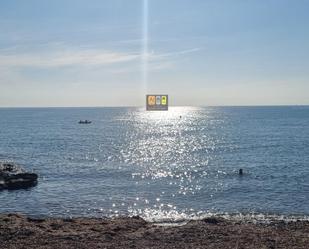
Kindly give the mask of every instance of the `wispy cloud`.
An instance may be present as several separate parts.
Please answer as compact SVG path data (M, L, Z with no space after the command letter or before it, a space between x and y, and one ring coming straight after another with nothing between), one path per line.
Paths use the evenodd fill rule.
M131 52L111 51L113 50L93 49L80 47L76 48L59 46L45 47L29 52L20 51L16 49L8 50L0 50L0 68L7 68L29 67L38 68L50 68L72 66L87 66L110 65L121 64L122 68L126 65L131 68L133 64L137 65L142 58L142 55L140 51ZM150 67L152 64L155 70L164 69L166 64L171 67L175 58L188 54L200 51L200 47L191 49L176 51L155 53L157 52L152 52L147 55L150 65Z
M166 59L168 58L180 56L192 53L197 52L201 50L201 48L194 48L190 49L184 50L170 52L166 53L158 53L160 54L150 53L149 55L150 59L155 60L162 59Z
M85 65L95 65L110 64L133 61L138 59L140 56L139 54L129 53L125 53L109 51L95 50L81 50L77 51L69 51L55 52L55 51L40 53L34 53L10 54L0 55L0 66L9 67L55 67Z

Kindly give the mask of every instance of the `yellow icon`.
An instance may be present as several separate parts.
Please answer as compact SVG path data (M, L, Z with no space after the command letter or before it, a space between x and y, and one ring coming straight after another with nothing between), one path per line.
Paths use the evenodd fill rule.
M148 105L155 105L156 103L156 97L154 96L148 96Z
M162 105L166 105L167 103L167 97L166 96L162 96L161 99L161 103Z

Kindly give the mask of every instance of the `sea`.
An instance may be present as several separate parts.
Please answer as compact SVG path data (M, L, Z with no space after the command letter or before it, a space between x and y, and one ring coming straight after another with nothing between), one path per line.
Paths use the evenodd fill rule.
M270 217L280 219L309 219L309 106L260 106L258 107L170 107L168 111L147 111L143 108L127 107L103 108L0 108L0 161L15 162L28 170L39 174L38 185L32 188L17 190L4 190L0 192L0 213L21 213L32 216L73 217L101 217L140 216L149 221L156 222L180 222L214 215L233 218L266 220ZM91 120L92 124L78 124L79 120ZM239 175L239 169L243 169L243 175Z

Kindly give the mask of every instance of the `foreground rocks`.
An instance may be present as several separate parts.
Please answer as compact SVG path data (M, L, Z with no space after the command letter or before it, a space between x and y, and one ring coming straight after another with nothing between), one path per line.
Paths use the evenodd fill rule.
M29 173L27 172L23 169L15 164L9 163L1 163L0 161L0 190L7 189L15 189L26 188L34 186L37 184L38 175L34 173Z
M9 248L15 249L20 248L55 248L59 249L74 248L175 248L209 248L218 249L222 248L226 249L231 248L256 248L260 249L273 248L284 248L293 249L308 248L309 242L309 222L304 221L300 221L288 223L280 222L274 222L270 224L258 224L235 222L222 219L212 218L199 221L192 221L185 225L181 226L157 226L147 222L140 218L95 219L87 218L65 219L35 219L20 215L14 214L0 215L0 244L2 249Z

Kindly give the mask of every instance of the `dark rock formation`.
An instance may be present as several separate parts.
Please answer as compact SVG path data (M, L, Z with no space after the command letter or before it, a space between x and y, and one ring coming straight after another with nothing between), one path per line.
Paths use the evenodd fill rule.
M5 189L15 189L26 188L34 186L37 184L38 175L34 173L29 173L27 172L23 169L15 164L9 163L0 163L0 190Z

